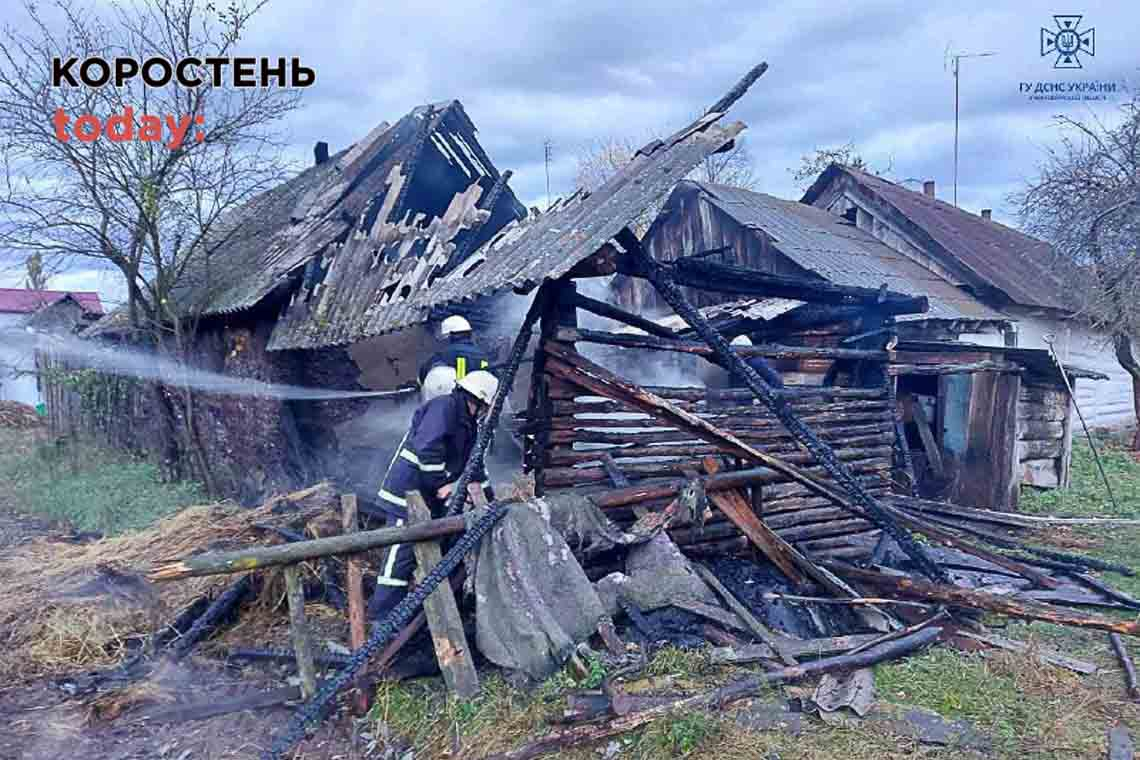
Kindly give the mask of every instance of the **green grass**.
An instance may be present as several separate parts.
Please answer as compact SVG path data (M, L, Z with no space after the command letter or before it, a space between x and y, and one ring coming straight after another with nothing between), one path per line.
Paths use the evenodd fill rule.
M1027 513L1040 513L1073 516L1140 518L1140 465L1131 452L1107 441L1098 442L1097 446L1101 461L1112 488L1116 504L1109 498L1104 481L1097 468L1092 451L1086 440L1074 440L1072 448L1071 483L1070 488L1044 490L1024 488L1020 494L1019 511Z
M67 522L77 529L113 535L146 527L158 519L204 499L204 494L198 484L191 482L164 483L155 465L101 449L91 444L70 444L76 449L61 452L47 444L37 442L25 434L4 431L0 444L0 487L3 491L2 501L21 511Z

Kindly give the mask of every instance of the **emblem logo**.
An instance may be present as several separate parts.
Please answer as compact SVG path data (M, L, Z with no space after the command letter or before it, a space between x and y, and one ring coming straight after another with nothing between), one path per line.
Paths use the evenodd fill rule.
M1079 56L1082 52L1090 56L1095 56L1095 28L1079 31L1082 15L1053 15L1057 30L1041 28L1041 56L1056 55L1054 69L1083 69Z

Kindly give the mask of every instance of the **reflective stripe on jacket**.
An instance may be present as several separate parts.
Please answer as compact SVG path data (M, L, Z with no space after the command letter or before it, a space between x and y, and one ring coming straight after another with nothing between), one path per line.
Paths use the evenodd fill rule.
M438 504L436 493L441 486L457 479L468 459L474 446L477 430L476 421L469 411L461 391L457 390L450 394L433 399L417 409L401 447L392 461L378 495L384 507L397 518L407 519L406 492L418 490L434 512ZM486 480L485 471L475 473L474 482Z

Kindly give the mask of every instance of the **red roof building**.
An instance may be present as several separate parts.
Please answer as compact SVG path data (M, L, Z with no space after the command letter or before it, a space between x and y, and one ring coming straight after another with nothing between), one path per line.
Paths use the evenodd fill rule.
M69 297L75 300L87 315L97 317L103 315L104 311L98 292L64 291L0 288L0 313L19 314L31 314L46 306L54 304Z

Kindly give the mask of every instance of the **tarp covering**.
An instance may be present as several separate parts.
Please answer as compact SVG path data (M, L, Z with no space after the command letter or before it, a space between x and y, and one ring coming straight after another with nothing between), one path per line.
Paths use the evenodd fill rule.
M559 669L582 642L595 632L603 616L616 612L619 597L647 610L665 606L678 599L716 603L712 593L688 567L688 561L662 531L664 524L652 513L627 532L615 525L588 499L578 494L562 493L522 503L512 508L480 544L474 573L476 602L476 644L483 655L498 666L522 672L536 680L543 680ZM574 550L587 555L618 546L630 547L625 574L613 573L595 588L574 556Z
M598 595L561 534L551 525L548 509L540 499L513 507L483 541L479 549L475 577L477 647L490 661L502 667L523 672L535 680L543 680L555 672L574 652L576 645L594 632L605 612Z

